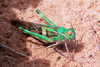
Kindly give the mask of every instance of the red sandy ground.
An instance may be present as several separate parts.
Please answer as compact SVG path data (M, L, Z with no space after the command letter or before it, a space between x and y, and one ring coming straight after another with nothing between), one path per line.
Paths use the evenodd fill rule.
M98 20L100 20L100 1L98 0L0 0L0 44L2 44L8 46L13 49L26 55L27 55L27 57L23 57L15 53L14 53L8 49L2 48L0 46L0 67L100 67L100 52L97 45L96 40L94 36L93 29L92 31L91 25L92 25L96 32L97 37L100 44L100 23L98 23ZM44 46L40 45L38 45L42 43L40 42L32 37L33 36L29 36L18 30L20 29L16 28L9 23L9 20L15 18L26 21L38 23L45 24L46 21L38 14L36 13L36 9L39 9L43 14L57 25L60 26L67 28L71 27L70 25L71 23L74 29L75 29L76 35L76 40L78 40L78 45L75 47L76 43L75 42L71 42L69 45L68 43L69 53L64 51L64 49L59 49L70 58L71 54L72 54L74 60L76 60L76 62L71 61L66 58L57 52L52 48L48 48L48 49ZM61 57L58 61L57 59L60 55ZM75 49L75 51L73 53L74 47ZM46 57L44 56L49 55ZM88 56L92 55L91 56L91 57ZM32 58L33 56L33 60Z

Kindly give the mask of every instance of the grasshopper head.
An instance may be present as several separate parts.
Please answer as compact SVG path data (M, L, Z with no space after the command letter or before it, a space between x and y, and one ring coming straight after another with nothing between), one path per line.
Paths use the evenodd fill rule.
M67 28L66 35L65 33L67 40L71 40L69 39L74 40L75 36L75 32L73 28L69 28L68 30Z
M59 27L57 30L58 34L59 32L60 40L63 40L63 37L68 40L74 40L75 36L75 32L73 28L71 28L67 29L63 27Z

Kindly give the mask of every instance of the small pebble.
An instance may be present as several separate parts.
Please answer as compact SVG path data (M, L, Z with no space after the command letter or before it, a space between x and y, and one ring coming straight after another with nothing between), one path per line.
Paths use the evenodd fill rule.
M89 55L89 58L93 56L91 55Z
M58 58L58 61L61 57L60 55Z
M100 20L98 20L98 23L100 23Z

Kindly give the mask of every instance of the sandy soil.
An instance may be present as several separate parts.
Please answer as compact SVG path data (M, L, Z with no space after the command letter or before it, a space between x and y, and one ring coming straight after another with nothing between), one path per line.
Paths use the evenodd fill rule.
M100 52L98 48L96 40L94 36L93 29L92 31L91 25L92 25L96 32L97 37L100 44L100 22L97 21L100 21L100 1L98 0L0 0L0 44L6 45L15 50L26 55L27 55L27 57L23 57L13 52L8 49L1 47L0 48L0 67L100 67ZM36 9L39 9L43 14L57 25L60 26L67 28L71 27L70 25L71 23L74 29L75 29L76 35L76 40L78 40L78 44L74 41L69 44L68 43L69 52L64 51L64 49L59 49L70 58L71 54L72 55L74 60L77 60L74 62L69 60L57 52L52 48L48 48L48 50L45 46L39 45L42 43L40 42L31 36L27 35L20 31L19 30L19 29L11 25L9 22L10 19L15 19L21 20L38 23L45 24L46 21L38 14L36 13ZM59 60L57 59L60 55L61 57ZM73 53L73 51L75 47L75 51ZM77 45L77 46L73 46L76 45ZM32 58L33 56L33 60Z

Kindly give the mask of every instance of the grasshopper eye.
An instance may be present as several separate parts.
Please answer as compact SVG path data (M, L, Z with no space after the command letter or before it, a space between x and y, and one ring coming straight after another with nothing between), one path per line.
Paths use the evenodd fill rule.
M71 37L72 32L72 30L71 32L69 29L68 33Z
M69 28L68 30L67 28L67 34L66 35L68 40L72 39L73 41L75 37L75 32L73 28Z

